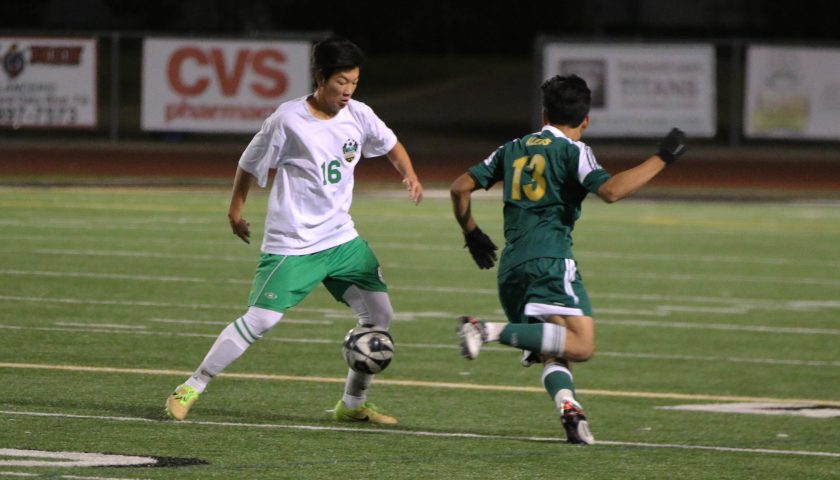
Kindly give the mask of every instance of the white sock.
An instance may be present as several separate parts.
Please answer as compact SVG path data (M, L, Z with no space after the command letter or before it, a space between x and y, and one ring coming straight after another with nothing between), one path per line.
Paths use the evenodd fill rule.
M561 389L554 397L555 404L558 410L562 411L563 404L567 401L571 401L573 403L577 405L578 404L574 397L574 395L571 390L565 389Z
M197 369L193 374L185 383L194 388L200 393L204 391L207 385L211 380L245 352L250 345L237 330L236 322L232 322L222 331Z
M366 401L367 395L367 390L373 379L374 375L362 373L349 369L344 394L342 398L343 403L350 409L356 409Z
M485 326L487 334L487 342L498 341L501 333L507 323L491 322L485 322Z

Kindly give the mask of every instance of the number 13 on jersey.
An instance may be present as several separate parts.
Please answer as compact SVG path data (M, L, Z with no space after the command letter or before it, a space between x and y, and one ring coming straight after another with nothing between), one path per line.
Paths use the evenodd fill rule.
M540 154L536 154L530 157L526 156L520 157L513 161L514 170L511 187L511 200L522 200L522 192L530 200L534 202L538 201L545 195L546 189L546 181L543 174L545 169L546 163L545 157ZM522 180L523 169L531 180L523 185Z

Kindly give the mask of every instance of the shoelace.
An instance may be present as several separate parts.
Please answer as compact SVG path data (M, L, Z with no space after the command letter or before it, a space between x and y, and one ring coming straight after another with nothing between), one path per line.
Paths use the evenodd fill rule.
M182 393L178 393L176 392L175 396L178 401L183 403L187 402L194 397L198 395L198 392L194 390L186 390L188 391Z

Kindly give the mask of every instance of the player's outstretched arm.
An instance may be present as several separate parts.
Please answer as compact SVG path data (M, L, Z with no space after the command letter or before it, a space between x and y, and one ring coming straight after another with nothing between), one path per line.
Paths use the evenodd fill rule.
M609 204L627 197L633 194L657 175L668 165L672 163L686 151L686 138L685 133L674 127L663 139L656 154L652 156L637 166L621 172L613 176L598 189L597 195Z
M235 175L228 216L232 232L246 243L250 244L250 235L249 224L246 220L242 218L242 214L250 188L256 179L253 175L238 167Z
M403 177L402 183L405 185L410 197L413 202L417 205L422 201L423 195L423 188L414 170L409 156L403 145L398 141L392 150L386 154L386 156L400 175Z
M464 173L454 181L450 189L450 193L455 217L463 232L467 248L479 268L486 269L493 267L497 259L496 253L498 249L492 241L477 225L471 213L471 193L479 188L473 177L469 173Z

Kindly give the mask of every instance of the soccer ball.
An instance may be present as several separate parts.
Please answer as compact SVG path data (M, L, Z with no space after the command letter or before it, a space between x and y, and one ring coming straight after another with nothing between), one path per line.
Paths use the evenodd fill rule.
M360 326L350 330L345 337L343 344L343 353L346 363L355 371L362 373L375 374L384 370L390 363L394 354L394 345L391 335L386 331L367 326Z

